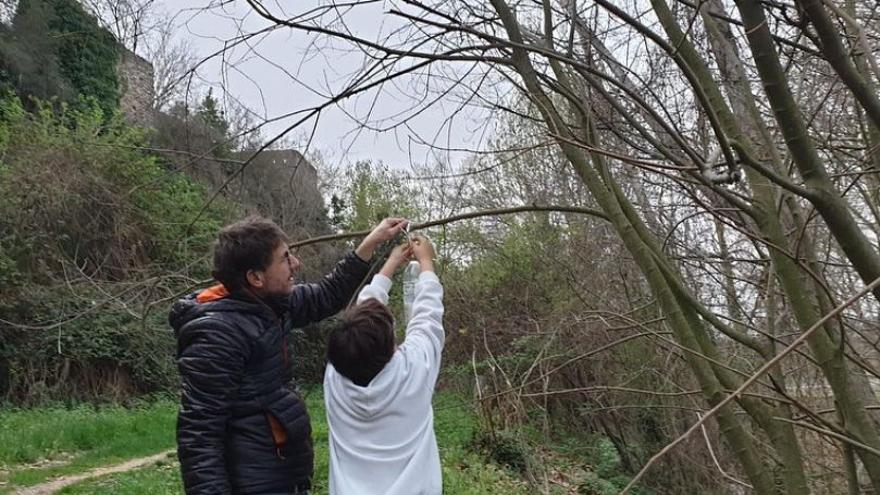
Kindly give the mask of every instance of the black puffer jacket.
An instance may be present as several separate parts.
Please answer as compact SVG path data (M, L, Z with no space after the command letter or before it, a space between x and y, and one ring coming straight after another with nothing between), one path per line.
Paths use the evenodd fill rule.
M281 316L264 304L226 295L216 289L190 295L174 304L168 318L178 337L178 366L182 382L182 393L177 429L178 451L185 488L188 494L225 494L286 493L309 486L313 468L313 456L309 418L303 403L295 392L287 349L287 337L292 327L305 325L328 317L342 309L368 272L369 265L350 252L320 283L299 285L292 291L287 311ZM280 426L273 437L270 421Z

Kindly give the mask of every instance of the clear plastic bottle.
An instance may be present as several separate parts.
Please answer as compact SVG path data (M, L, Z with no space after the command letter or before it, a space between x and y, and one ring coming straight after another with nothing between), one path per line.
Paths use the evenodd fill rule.
M420 264L416 261L410 261L403 274L403 290L404 312L404 325L408 324L411 317L413 304L415 297L415 287L419 276L421 272Z

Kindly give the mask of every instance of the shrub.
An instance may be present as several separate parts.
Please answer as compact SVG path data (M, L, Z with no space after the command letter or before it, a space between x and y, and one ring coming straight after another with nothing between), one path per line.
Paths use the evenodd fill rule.
M491 433L484 430L475 431L473 442L473 447L493 461L506 466L521 473L526 473L529 463L528 445L515 432L504 430L496 431Z
M234 215L234 208L222 201L202 213L208 194L204 187L179 173L167 170L158 158L142 151L145 141L144 131L126 124L115 114L108 118L95 100L85 100L75 108L37 103L37 113L26 113L18 97L0 98L0 230L5 233L0 240L0 320L29 323L24 327L0 323L0 392L12 398L76 396L90 398L106 393L148 392L168 388L176 383L173 366L174 339L159 311L143 322L140 317L147 301L172 295L196 278L205 278L209 272L206 256L216 231Z

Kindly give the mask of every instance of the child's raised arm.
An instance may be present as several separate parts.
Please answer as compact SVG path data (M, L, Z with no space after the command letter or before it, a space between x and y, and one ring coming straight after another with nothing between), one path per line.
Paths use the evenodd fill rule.
M423 359L429 370L429 381L433 385L439 372L441 354L445 339L445 334L442 322L444 310L443 303L443 288L435 273L433 264L434 250L429 240L419 236L414 238L411 244L413 255L419 263L422 271L417 282L415 299L413 303L412 317L407 326L405 342L400 346L408 354Z
M366 285L359 294L357 300L357 304L362 303L365 299L373 298L384 304L388 304L388 293L392 284L391 278L396 270L409 259L410 252L410 248L408 244L402 244L394 248L378 274L374 276L370 284Z

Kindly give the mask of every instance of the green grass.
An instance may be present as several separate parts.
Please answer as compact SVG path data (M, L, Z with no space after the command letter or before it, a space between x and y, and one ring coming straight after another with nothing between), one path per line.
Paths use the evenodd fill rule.
M86 407L71 409L46 409L0 412L0 460L10 472L8 481L16 486L33 484L57 475L84 471L91 467L116 463L125 459L150 455L174 446L174 421L177 406L169 401L160 401L151 405L129 410L117 407L97 409ZM485 457L473 451L470 446L477 423L471 405L454 394L440 393L435 397L435 429L440 450L445 493L468 495L493 494L524 494L528 492L526 483L512 472L496 464L486 461ZM82 482L61 490L62 494L182 494L182 486L177 461L172 458L152 466ZM328 458L328 434L321 391L316 390L305 395L312 420L315 455L314 494L327 494ZM45 459L58 459L73 454L72 458L63 465L49 468L33 468L21 469L21 465Z
M4 472L0 480L16 485L33 485L64 474L81 472L91 468L157 453L174 446L174 428L177 406L169 400L161 400L132 407L79 405L73 408L58 407L20 410L0 410L0 471Z
M508 470L496 464L487 462L485 458L471 449L471 445L477 425L472 403L452 394L439 393L435 397L434 403L435 419L435 431L441 456L441 462L443 477L444 493L471 495L497 493L512 494L529 493L526 483Z

